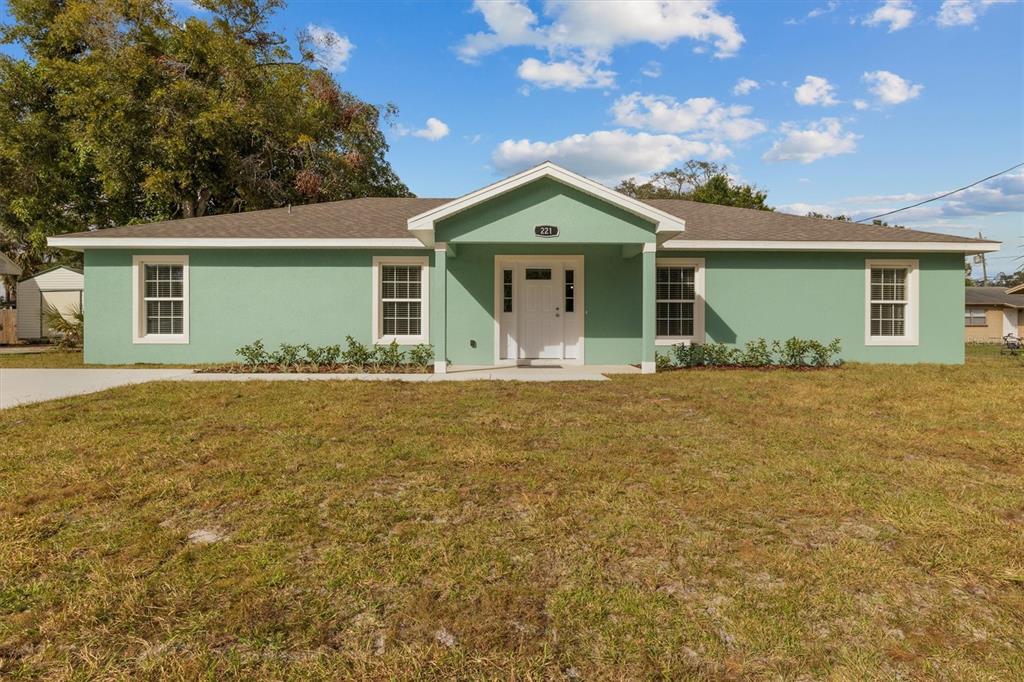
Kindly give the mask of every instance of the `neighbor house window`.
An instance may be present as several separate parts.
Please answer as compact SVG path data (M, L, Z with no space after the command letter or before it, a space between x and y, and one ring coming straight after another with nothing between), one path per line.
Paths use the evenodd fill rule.
M394 340L400 343L424 343L427 339L427 291L428 263L426 258L414 257L410 258L375 258L373 263L374 279L374 341L380 343L389 343Z
M917 345L917 286L918 270L917 261L868 261L866 269L867 285L867 305L866 342L870 345Z
M986 312L984 308L967 308L965 312L965 326L970 327L987 327Z
M656 303L656 341L664 345L684 341L704 341L704 269L703 259L658 259L656 267L656 283L655 287Z
M133 291L134 307L133 311L134 343L188 343L189 309L188 256L134 256L133 261Z

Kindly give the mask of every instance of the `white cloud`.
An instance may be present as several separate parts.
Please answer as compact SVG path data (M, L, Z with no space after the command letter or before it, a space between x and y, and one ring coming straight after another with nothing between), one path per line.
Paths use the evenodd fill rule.
M865 110L869 108L869 103L862 99L855 99L852 103L855 109L860 110Z
M549 21L545 25L523 0L475 0L474 9L481 14L489 30L467 35L456 49L459 59L472 63L489 54L514 46L528 46L547 51L551 63L568 59L578 64L610 63L611 53L618 47L635 43L650 43L663 48L683 38L713 44L717 58L734 56L745 41L732 16L717 13L715 0L696 0L689 2L671 2L667 0L617 0L597 3L566 0L550 0L543 6Z
M784 23L788 25L793 25L804 24L809 19L813 19L830 13L836 10L840 6L838 0L829 0L825 6L821 7L816 7L812 9L806 14L804 18L800 19L791 18L786 20Z
M818 76L808 75L802 84L795 89L794 98L797 103L804 106L813 105L831 106L840 103L835 96L835 87L826 79Z
M732 89L733 95L747 95L753 90L760 88L760 84L756 81L748 78L740 78Z
M918 97L923 89L923 85L914 84L891 72L883 70L868 72L863 74L862 78L865 82L870 84L869 90L884 104L899 104Z
M625 177L646 175L694 157L723 158L728 155L728 149L717 144L685 139L671 134L632 133L624 130L611 130L573 135L556 141L505 140L492 153L492 163L501 172L512 173L547 160L551 160L584 175L612 185Z
M1008 4L1013 0L944 0L939 12L934 19L940 27L948 28L949 27L973 25L979 16L985 12L993 4Z
M776 141L773 145L762 157L767 161L796 161L807 164L823 158L853 152L856 148L856 140L860 137L850 132L844 132L840 121L835 118L823 118L802 130L789 124L782 126L782 132L786 135L783 139Z
M527 58L519 66L517 72L520 78L542 89L559 88L572 91L581 88L598 88L613 87L616 74L612 71L599 69L597 61L581 62L569 60L544 63L534 58Z
M659 78L662 74L662 66L658 61L650 60L641 70L641 74L646 77L651 78Z
M887 0L870 15L864 20L864 24L872 26L888 23L890 33L907 28L911 23L915 15L915 11L909 0Z
M397 131L400 136L405 136L410 135L426 139L432 141L437 141L447 136L450 132L449 126L440 119L433 117L428 117L423 128L416 130L411 130L401 125L397 127Z
M767 128L763 122L746 117L753 110L746 106L725 106L713 98L691 98L681 103L669 96L643 95L637 92L617 98L611 110L617 125L669 133L692 133L694 137L704 139L740 141L764 132Z
M345 70L348 61L355 46L347 37L341 35L331 28L309 24L306 29L316 63L332 72L341 72Z

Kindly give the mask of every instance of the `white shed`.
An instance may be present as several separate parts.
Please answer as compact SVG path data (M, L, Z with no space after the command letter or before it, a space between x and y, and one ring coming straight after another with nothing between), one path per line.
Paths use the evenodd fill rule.
M45 311L49 305L54 307L64 315L69 316L73 308L82 308L84 292L84 277L82 271L66 266L57 266L17 282L17 334L19 339L37 339L49 336L49 330L45 323Z

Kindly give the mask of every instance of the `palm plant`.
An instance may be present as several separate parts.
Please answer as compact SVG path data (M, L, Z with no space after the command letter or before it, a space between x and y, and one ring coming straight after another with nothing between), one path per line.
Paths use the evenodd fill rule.
M84 334L84 315L80 305L70 306L64 314L53 305L47 305L44 313L45 321L53 336L54 344L63 349L81 348Z

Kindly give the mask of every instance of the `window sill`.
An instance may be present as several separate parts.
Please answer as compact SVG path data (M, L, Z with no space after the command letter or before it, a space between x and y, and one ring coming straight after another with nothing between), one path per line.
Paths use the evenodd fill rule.
M703 343L703 338L695 336L689 337L657 337L655 341L655 346L671 346L681 344L690 345L694 343Z
M137 337L133 339L133 344L189 344L189 338L185 335L169 335L149 334L141 337Z
M865 341L865 345L870 346L919 346L918 339L910 337L867 337Z
M420 335L421 336L390 336L384 337L374 340L373 344L378 346L385 345L390 345L393 341L398 343L400 346L425 344L430 341L424 336Z

